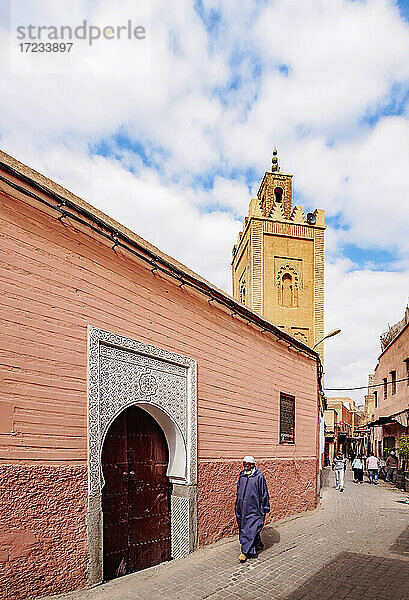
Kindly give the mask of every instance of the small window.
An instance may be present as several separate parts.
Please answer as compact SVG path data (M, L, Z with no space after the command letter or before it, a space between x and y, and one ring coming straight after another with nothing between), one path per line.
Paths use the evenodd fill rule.
M246 268L242 273L239 279L238 286L239 284L239 299L241 303L246 304L247 296L246 275Z
M283 190L281 187L276 187L274 190L275 200L277 203L281 203L282 202Z
M285 273L279 275L277 295L278 305L280 306L292 308L298 306L298 283L297 278L287 272L283 272Z
M293 284L291 274L285 273L282 279L282 302L283 306L288 307L293 307Z
M405 366L405 376L407 381L406 382L407 386L409 386L409 358L408 358L404 360Z
M392 389L391 391L392 395L396 394L396 370L394 370L390 372L391 376L392 384Z
M387 378L383 378L383 383L384 395L384 399L387 399Z
M246 283L247 282L243 281L240 284L240 302L244 304L246 304Z
M378 405L378 392L376 391L374 391L374 403L376 409Z
M280 393L280 443L295 443L295 397Z

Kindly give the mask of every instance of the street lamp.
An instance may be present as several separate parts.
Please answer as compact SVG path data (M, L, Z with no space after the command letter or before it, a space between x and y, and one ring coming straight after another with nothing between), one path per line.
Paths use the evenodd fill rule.
M341 331L341 329L334 329L327 334L313 346L313 350L314 349L321 343L326 339L334 336L340 333Z

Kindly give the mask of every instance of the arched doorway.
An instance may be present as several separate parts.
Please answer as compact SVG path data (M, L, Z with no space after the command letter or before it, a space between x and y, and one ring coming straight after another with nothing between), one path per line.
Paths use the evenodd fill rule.
M103 521L102 498L105 487L104 468L102 460L102 450L106 439L108 444L110 428L119 416L131 406L141 409L150 416L166 438L168 456L167 477L172 486L172 494L170 499L171 541L171 558L182 558L197 547L197 365L193 359L94 327L89 325L88 352L88 498L87 531L89 555L87 569L87 585L95 585L103 580L104 565L103 544Z
M147 412L136 406L131 406L122 412L114 421L107 432L102 451L102 467L105 483L102 493L103 531L103 577L107 580L152 566L171 558L171 533L170 528L171 514L170 507L171 485L166 475L168 464L168 450L165 436L156 421Z

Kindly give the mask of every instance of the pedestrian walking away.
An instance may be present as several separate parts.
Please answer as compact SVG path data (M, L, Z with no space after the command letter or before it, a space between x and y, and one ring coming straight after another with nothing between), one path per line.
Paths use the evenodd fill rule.
M332 465L332 470L334 471L335 477L336 489L342 492L344 491L344 475L346 468L346 460L341 452L339 452L334 459Z
M352 463L352 469L354 472L354 482L358 483L362 483L363 482L364 462L359 454L358 454Z
M386 480L386 462L383 457L380 456L379 459L379 479L383 479Z
M368 474L369 479L369 483L377 485L378 481L379 467L379 459L372 454L370 454L370 455L367 459L366 463L366 467Z
M386 481L396 483L397 477L397 473L399 462L398 456L396 455L395 451L391 451L390 455L386 458Z
M255 459L251 456L246 456L243 460L243 469L240 473L237 484L237 491L235 509L236 518L239 529L239 537L241 548L241 552L239 556L239 561L244 562L250 557L256 557L258 551L263 549L264 546L261 540L260 533L264 524L265 516L270 510L269 497L266 482L264 476L261 472L255 465Z

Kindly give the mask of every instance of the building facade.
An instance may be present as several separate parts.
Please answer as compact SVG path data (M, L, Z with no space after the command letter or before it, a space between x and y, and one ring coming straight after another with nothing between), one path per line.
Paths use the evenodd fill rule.
M364 397L364 413L365 423L369 423L374 420L375 414L375 399L378 395L374 393L376 389L374 386L375 380L375 376L373 373L368 375L368 393Z
M353 400L347 397L332 397L327 399L327 407L325 411L325 453L331 463L337 452L342 452L346 457L351 452L362 452L363 448L363 439L360 430L364 423L364 412L360 408L356 406Z
M249 213L244 222L244 227L233 250L232 270L233 280L233 296L238 300L305 343L312 347L324 336L324 246L325 212L319 209L305 215L302 206L292 206L292 176L279 171L277 151L273 152L272 172L266 172L260 186L256 199L250 200Z
M378 359L378 363L374 371L372 392L373 396L373 418L369 424L373 429L372 438L373 448L378 456L392 449L397 448L399 436L408 433L409 407L409 307L406 307L403 319L389 328L380 338L382 351Z
M244 454L253 454L267 479L272 501L271 520L315 508L318 464L318 413L320 402L320 364L318 354L299 338L294 337L230 296L65 189L7 155L0 152L1 296L2 300L0 428L0 573L2 598L13 599L48 595L83 587L179 556L237 531L234 514L235 484Z

